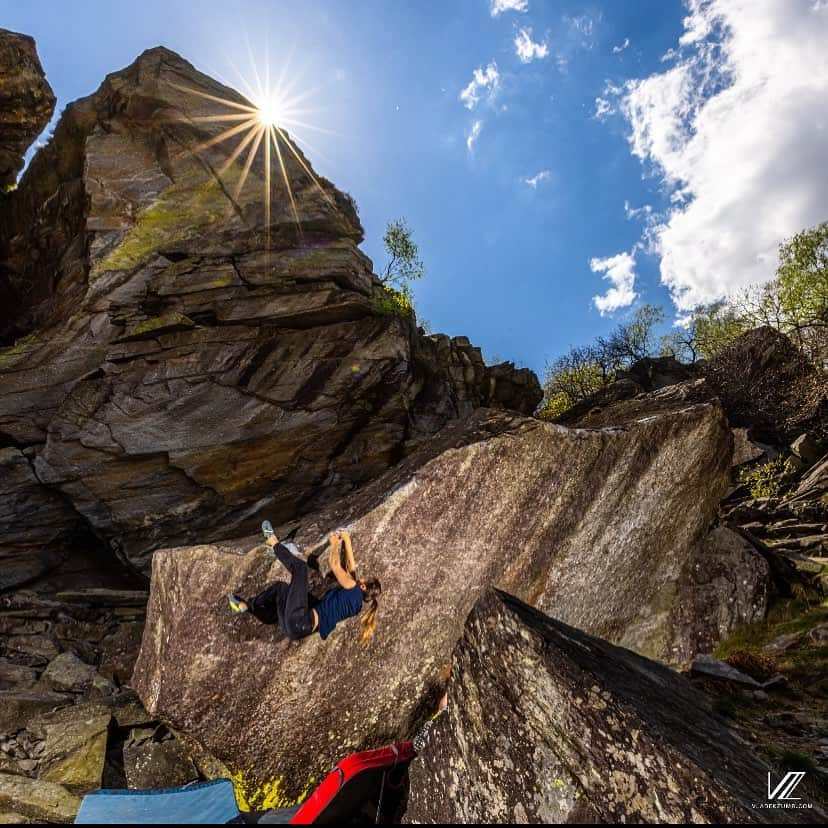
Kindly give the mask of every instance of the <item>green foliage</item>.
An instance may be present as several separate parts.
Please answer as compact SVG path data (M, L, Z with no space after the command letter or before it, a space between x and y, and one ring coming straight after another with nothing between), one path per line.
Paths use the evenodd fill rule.
M755 498L770 497L776 497L780 494L786 477L792 473L793 468L789 460L779 459L744 470L739 475L740 482L748 485L751 496Z
M378 313L389 315L398 315L414 319L415 313L411 289L407 284L403 284L399 289L385 285L381 286L375 293L373 297L373 306Z
M782 242L779 251L779 262L775 278L767 283L746 288L728 299L697 307L692 313L685 332L668 335L662 342L662 351L681 359L690 356L692 362L698 356L709 358L716 356L735 338L746 331L761 326L770 326L792 337L810 357L815 358L828 352L828 221L804 231Z
M828 323L828 222L824 222L816 227L797 234L780 245L777 275L779 298L788 325L797 330L812 326L825 327Z
M618 325L607 337L598 338L592 345L573 348L547 365L544 386L545 395L539 416L545 419L556 419L577 402L588 397L615 380L618 371L630 366L633 362L651 355L655 351L654 328L665 319L662 308L644 304L633 315L629 321Z
M665 357L672 357L681 363L694 363L700 356L692 331L688 328L678 328L662 336L659 345L659 355Z
M422 278L424 274L424 266L419 257L418 247L413 240L412 232L404 218L388 222L383 238L384 247L389 259L380 278L386 286L393 285L399 287L406 285L411 281Z
M816 760L811 756L802 752L788 749L782 751L779 757L779 762L782 768L786 771L804 771L810 773L816 773L818 766Z
M754 326L729 302L722 300L698 308L693 312L689 324L689 330L696 351L702 358L709 359L719 353L735 339Z
M551 395L547 394L544 398L541 408L537 416L541 419L553 421L564 414L575 403L565 392L558 392Z
M411 282L424 276L424 266L419 257L418 247L413 240L412 232L404 219L388 222L383 238L384 248L389 258L385 268L380 276L382 287L373 297L373 304L378 313L395 314L416 320L413 292ZM421 324L425 328L430 326L424 319Z

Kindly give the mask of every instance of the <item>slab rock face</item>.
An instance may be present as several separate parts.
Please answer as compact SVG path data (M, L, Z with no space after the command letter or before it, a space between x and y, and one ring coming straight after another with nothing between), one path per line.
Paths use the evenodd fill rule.
M755 810L751 804L766 801L768 768L710 712L705 698L673 671L545 616L511 596L493 590L484 593L469 616L463 636L455 650L449 686L449 710L435 722L411 771L411 787L405 822L430 824L473 823L720 823L821 821L819 811Z
M248 596L287 574L255 537L227 543L157 551L153 559L152 586L143 641L132 682L150 712L194 738L225 763L250 778L268 802L291 803L343 755L408 736L445 681L452 652L475 600L493 583L587 630L671 663L694 656L700 636L707 643L721 635L720 618L730 613L729 625L743 621L725 587L704 594L727 602L727 610L702 603L704 616L686 620L695 604L691 588L705 588L710 568L722 579L750 581L754 590L767 574L761 569L733 572L704 556L713 553L706 536L719 499L728 484L729 430L717 405L705 405L660 415L621 429L573 430L516 415L480 410L465 421L448 426L425 447L353 495L303 520L298 540L312 547L332 526L350 526L361 576L379 576L384 591L377 633L368 649L358 646L358 621L345 622L325 643L317 635L289 645L276 628L229 614L224 596L231 591Z
M247 101L164 48L144 52L130 67L108 76L96 93L67 107L49 144L37 153L14 194L0 232L0 282L9 298L0 314L0 461L11 474L0 483L0 529L7 552L30 556L16 567L21 579L40 564L30 558L60 536L86 529L117 550L136 569L146 573L155 546L239 535L267 515L285 520L374 477L449 421L484 403L531 413L542 395L535 374L506 364L489 368L467 339L421 336L413 320L379 312L375 297L380 287L369 260L357 247L364 235L351 199L318 175L286 135L278 140L292 199L274 159L270 211L266 210L264 149L249 157L243 133L219 141Z
M14 185L26 151L48 123L54 110L56 100L39 60L34 40L30 37L0 28L0 190Z

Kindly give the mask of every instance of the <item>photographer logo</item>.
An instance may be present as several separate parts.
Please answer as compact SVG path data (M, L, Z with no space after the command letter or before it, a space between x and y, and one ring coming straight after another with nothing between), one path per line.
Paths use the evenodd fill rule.
M805 776L805 772L792 771L787 773L779 784L772 788L771 772L768 772L768 800L798 800L801 798L793 796L793 792Z
M806 775L804 771L789 771L779 780L774 780L770 771L767 776L767 798L765 802L753 803L753 809L809 809L814 808L812 804L795 795L796 790Z

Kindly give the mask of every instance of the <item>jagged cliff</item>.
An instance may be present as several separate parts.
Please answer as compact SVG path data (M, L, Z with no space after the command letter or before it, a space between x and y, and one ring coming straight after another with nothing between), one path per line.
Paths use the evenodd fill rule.
M146 574L154 547L240 534L267 514L278 521L295 516L374 477L449 421L483 404L531 412L541 397L536 377L506 364L489 368L467 339L420 335L411 319L379 312L373 298L380 286L359 246L363 233L352 200L313 172L297 147L285 143L282 152L296 210L275 173L270 217L265 206L263 152L257 155L241 187L245 153L233 160L234 141L215 141L227 124L211 120L245 99L199 72L173 52L159 48L144 53L132 66L108 76L97 93L67 106L48 145L37 153L5 209L5 231L0 237L3 285L11 298L0 312L0 333L8 345L0 350L0 544L22 582L53 563L53 549L75 534L113 546L125 563Z
M14 187L19 170L23 167L25 153L31 144L49 122L55 107L55 97L42 69L33 38L0 28L0 191Z

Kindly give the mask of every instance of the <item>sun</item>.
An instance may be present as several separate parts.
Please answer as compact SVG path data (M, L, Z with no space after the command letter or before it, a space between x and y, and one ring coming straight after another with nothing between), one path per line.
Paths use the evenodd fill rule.
M254 102L256 106L258 119L260 123L266 127L280 127L285 118L286 110L285 104L281 97L275 94L271 94Z
M270 85L270 72L266 71L264 80L254 66L254 83L249 83L240 75L244 92L241 99L224 98L192 87L176 85L180 90L225 107L223 112L191 116L191 121L228 126L224 130L191 149L196 152L234 139L235 147L227 150L228 156L217 172L221 178L234 166L239 170L234 188L228 180L233 202L237 199L248 177L255 158L262 153L264 172L265 250L270 250L271 203L274 192L273 181L281 180L299 236L302 230L296 199L288 172L287 161L297 164L317 192L335 209L334 201L288 136L287 130L291 129L294 138L310 147L304 139L297 139L294 128L320 130L301 119L303 111L297 105L314 94L314 89L306 88L297 94L285 84L284 77L274 85Z

